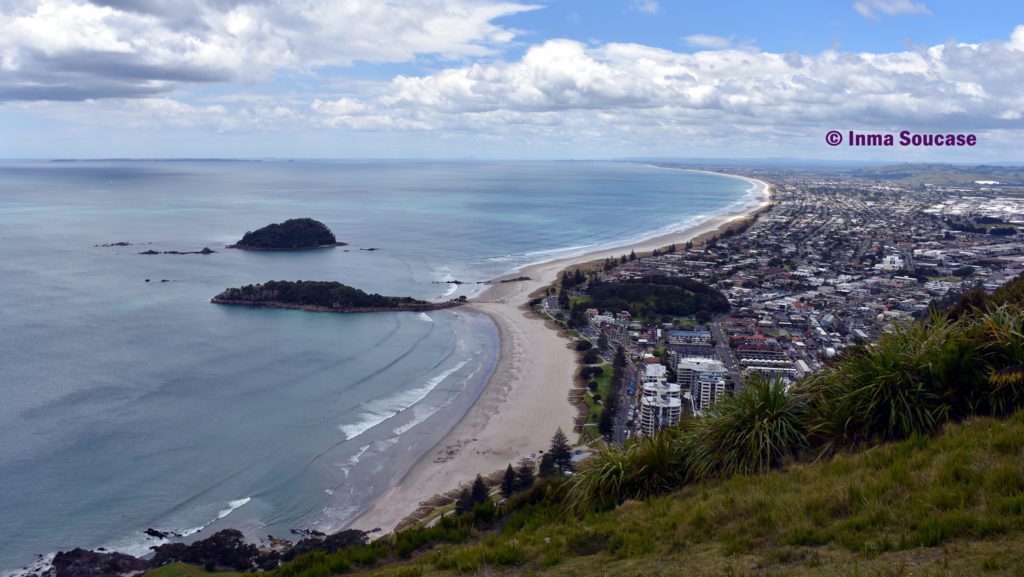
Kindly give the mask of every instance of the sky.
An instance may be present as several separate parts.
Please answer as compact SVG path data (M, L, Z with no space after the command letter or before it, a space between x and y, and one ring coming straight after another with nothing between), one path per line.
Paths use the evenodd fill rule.
M417 158L576 159L625 157L859 159L893 162L1024 162L1024 1L851 0L710 1L697 0L0 0L0 158ZM843 134L958 133L977 135L977 146L949 148L829 146L824 136L833 129Z

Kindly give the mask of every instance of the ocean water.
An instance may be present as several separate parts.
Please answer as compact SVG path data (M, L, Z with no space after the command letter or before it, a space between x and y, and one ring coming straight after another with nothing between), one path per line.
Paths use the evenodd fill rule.
M485 316L457 309L427 313L327 314L217 306L208 300L226 287L270 280L336 280L373 292L438 300L475 292L480 282L525 264L608 245L679 227L749 201L749 183L731 177L621 163L538 163L142 161L22 162L0 162L0 570L13 570L60 549L104 547L141 555L158 541L141 534L148 527L199 537L225 527L241 528L251 537L284 536L293 528L339 529L399 479L416 459L442 438L473 402L497 361L497 330ZM264 224L307 215L325 222L348 247L291 253L233 251L223 247ZM139 255L140 250L198 250L207 246L220 252L212 255ZM127 247L95 246L123 241L134 243Z

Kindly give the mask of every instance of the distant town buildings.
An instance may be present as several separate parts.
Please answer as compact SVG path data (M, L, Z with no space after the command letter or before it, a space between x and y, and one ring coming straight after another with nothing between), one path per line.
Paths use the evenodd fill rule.
M821 369L823 364L849 346L869 343L896 325L923 315L936 303L947 304L975 285L991 291L1024 271L1024 235L1016 232L1024 223L1024 196L996 181L984 180L957 186L903 183L799 171L751 173L775 185L771 208L745 230L671 252L621 263L601 276L605 283L641 278L652 273L693 278L721 291L729 299L732 311L702 324L691 319L635 319L623 311L587 311L593 329L624 345L635 359L655 352L632 401L638 415L635 432L649 433L678 420L680 412L700 414L751 378L776 378L793 381ZM656 373L663 362L674 370Z

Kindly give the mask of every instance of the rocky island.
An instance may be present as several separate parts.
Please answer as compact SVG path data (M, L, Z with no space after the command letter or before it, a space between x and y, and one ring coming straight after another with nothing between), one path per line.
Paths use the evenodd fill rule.
M427 311L453 307L466 303L465 297L444 302L432 302L406 297L383 296L378 294L370 294L358 289L334 281L270 281L265 283L227 289L211 299L211 303L292 309L320 312L350 312Z
M298 218L268 225L257 230L246 232L241 240L227 247L248 250L297 250L343 246L347 243L338 241L330 229L323 223L310 218Z

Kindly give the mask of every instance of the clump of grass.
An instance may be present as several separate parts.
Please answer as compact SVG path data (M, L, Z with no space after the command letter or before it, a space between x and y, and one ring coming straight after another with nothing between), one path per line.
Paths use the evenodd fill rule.
M976 329L980 334L981 348L985 358L987 373L987 382L990 386L986 400L992 412L997 415L1005 415L1024 405L1024 316L1018 311L1004 305L989 311L980 317L976 323Z
M696 420L681 428L677 437L678 453L683 454L691 471L699 479L763 472L780 465L786 460L794 456L807 446L806 421L808 408L805 395L788 393L786 385L780 380L758 380L734 396L725 398L714 406L706 417Z
M653 436L630 439L622 448L605 446L599 447L597 455L588 460L570 480L567 499L570 509L576 512L608 509L628 499L639 499L663 493L682 484L688 478L685 465L678 456L673 440L673 431L665 430Z
M870 347L852 349L841 362L803 381L798 388L809 396L813 408L811 434L819 441L830 447L903 439L915 433L931 434L947 421L954 401L964 397L958 385L978 380L980 361L978 350L966 335L962 321L951 322L937 314L927 322L908 323L885 335Z

